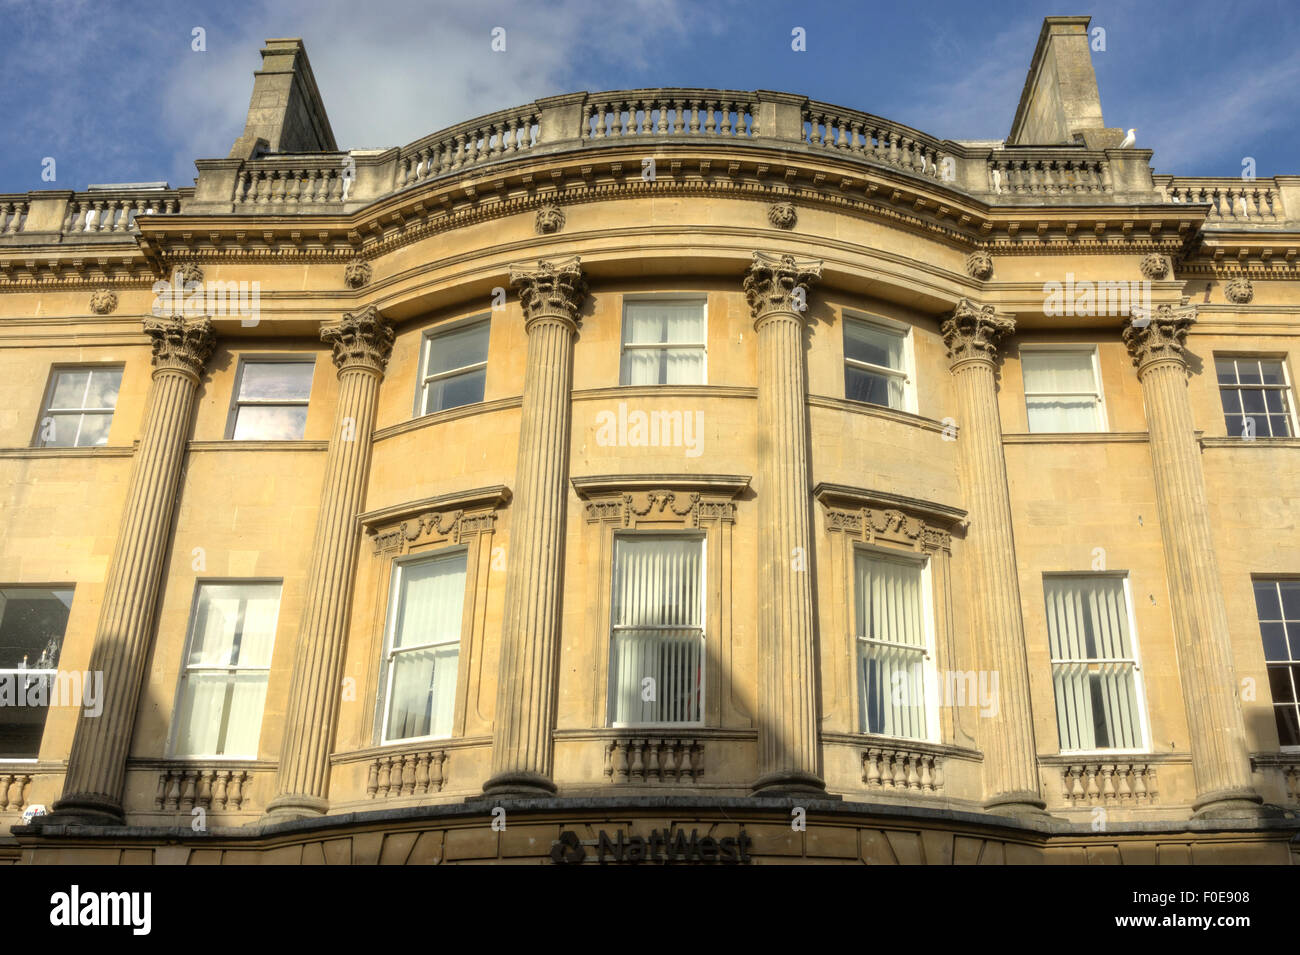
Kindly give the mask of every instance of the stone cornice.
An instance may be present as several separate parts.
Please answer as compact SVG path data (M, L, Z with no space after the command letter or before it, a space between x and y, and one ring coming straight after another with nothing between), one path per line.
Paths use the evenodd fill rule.
M484 487L435 496L369 511L358 515L358 523L365 528L391 526L426 511L471 510L486 508L496 509L506 506L511 499L511 491L504 484Z
M372 543L375 554L403 552L413 544L441 541L457 544L476 534L491 533L495 526L496 512L507 505L512 494L503 484L433 497L360 514L358 520Z
M996 313L992 305L978 306L963 297L941 324L941 333L947 352L947 357L954 367L965 360L997 361L1000 344L1016 330L1014 320Z
M355 312L344 314L340 320L320 327L320 340L332 346L332 358L339 372L354 368L361 368L383 375L390 355L395 336L393 328L373 306L367 306Z
M814 490L814 495L823 508L826 531L844 533L865 543L873 544L880 540L918 550L950 552L953 529L965 529L966 511L889 493L820 483Z
M580 499L586 502L585 515L588 524L612 524L627 528L643 523L658 524L668 523L694 528L710 523L733 523L735 518L735 497L749 486L748 476L727 475L602 475L571 478L571 482Z
M965 527L968 512L962 509L893 493L823 482L816 485L813 490L814 498L827 507L867 507L882 511L892 509L899 510L945 528Z

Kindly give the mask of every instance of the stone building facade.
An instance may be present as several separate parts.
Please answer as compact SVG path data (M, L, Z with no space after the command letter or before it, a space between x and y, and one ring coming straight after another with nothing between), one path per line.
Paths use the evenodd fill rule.
M1150 154L1103 125L1084 18L1047 19L1008 140L954 143L863 112L772 91L664 89L561 95L462 123L399 149L339 150L300 41L267 40L246 127L228 158L200 160L194 188L142 184L0 196L0 674L11 697L0 710L0 859L12 862L765 862L1269 862L1299 859L1300 455L1293 377L1300 355L1300 178L1192 179L1154 173Z

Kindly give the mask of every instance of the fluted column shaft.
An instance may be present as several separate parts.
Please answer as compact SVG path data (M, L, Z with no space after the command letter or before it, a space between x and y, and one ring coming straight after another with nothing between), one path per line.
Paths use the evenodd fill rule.
M1203 815L1253 809L1262 799L1252 788L1248 749L1231 648L1227 615L1209 519L1206 490L1187 390L1187 376L1182 344L1194 317L1194 309L1171 310L1166 306L1143 328L1126 327L1125 339L1138 367L1147 419L1181 684L1186 705L1196 796L1194 809Z
M518 456L509 533L502 640L490 778L483 788L486 794L552 794L552 744L563 577L573 343L576 334L578 312L586 292L577 258L563 263L542 262L537 268L512 267L512 284L520 290L528 337Z
M330 442L309 571L305 604L299 626L274 799L266 807L270 817L286 817L322 814L328 809L329 756L340 697L351 590L359 543L357 521L365 496L378 391L394 334L372 307L321 329L322 339L333 344L339 384L335 425Z
M986 807L1003 813L1041 812L1046 805L1041 796L1030 701L1030 687L1008 483L995 383L999 343L1015 329L1011 320L962 300L942 328L957 392L960 427L960 454L971 526L966 545L969 568L970 619L975 635L979 666L997 674L999 690L997 712L984 718L981 736Z
M757 254L744 282L755 320L759 356L758 451L762 485L759 501L759 695L758 702L760 775L753 785L756 793L795 792L824 793L825 785L819 773L820 758L817 705L816 632L812 587L811 493L809 472L804 335L807 287L820 275L820 263Z
M133 734L134 721L145 672L177 493L199 380L215 341L209 321L188 322L174 318L145 320L145 331L154 339L154 368L143 434L131 470L125 507L111 560L89 664L90 672L103 672L104 700L100 716L80 714L71 747L63 793L46 822L122 823L122 800L126 760Z

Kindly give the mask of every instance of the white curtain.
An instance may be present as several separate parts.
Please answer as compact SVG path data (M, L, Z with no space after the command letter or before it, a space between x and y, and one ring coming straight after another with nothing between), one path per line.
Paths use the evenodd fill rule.
M1122 578L1050 577L1045 583L1049 638L1061 750L1131 749L1142 746L1133 654L1128 629L1128 613Z
M1097 431L1100 426L1099 401L1095 394L1098 390L1093 365L1092 353L1087 351L1039 352L1022 352L1022 367L1030 431L1057 433Z
M860 553L857 558L855 594L859 652L859 695L861 703L861 726L863 732L922 739L927 737L924 673L926 643L921 590L922 568L920 564L877 558Z
M280 584L201 585L198 595L180 709L175 755L256 757L279 606Z
M621 383L625 385L669 384L704 384L705 336L703 304L698 302L667 302L645 301L626 303L624 319L624 345L655 345L663 347L624 347L622 359Z
M619 537L616 542L613 593L611 613L613 623L610 682L610 720L620 724L694 722L700 721L703 659L702 586L703 539L652 537Z
M390 660L390 689L386 741L429 736L450 736L452 729L466 574L466 555L462 553L401 566Z

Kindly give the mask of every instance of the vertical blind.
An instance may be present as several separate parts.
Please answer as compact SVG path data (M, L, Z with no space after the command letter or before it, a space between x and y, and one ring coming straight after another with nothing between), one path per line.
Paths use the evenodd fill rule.
M698 538L616 537L611 616L612 620L609 710L612 724L631 724L692 723L702 719L702 676L704 657L703 604L703 540Z
M256 584L202 584L196 601L180 703L174 751L176 755L256 757L279 606L280 586L277 582Z
M465 552L399 565L397 596L388 661L389 687L385 740L449 736L452 731L467 561Z
M1077 351L1043 352L1035 351L1022 353L1022 368L1030 432L1061 433L1098 431L1101 427L1099 390L1094 369L1092 351Z
M1122 577L1047 577L1045 585L1049 638L1060 744L1062 750L1134 749L1143 746L1137 694L1135 659L1128 624L1128 609Z
M859 554L855 562L855 616L858 635L861 727L863 732L901 737L923 739L928 737L924 679L926 640L921 591L922 564Z
M626 302L623 327L623 349L620 382L625 385L674 384L703 384L705 367L705 333L704 306L702 302L651 301Z

